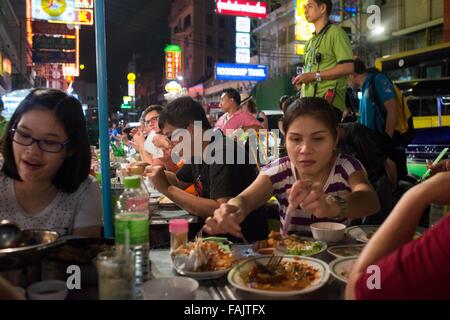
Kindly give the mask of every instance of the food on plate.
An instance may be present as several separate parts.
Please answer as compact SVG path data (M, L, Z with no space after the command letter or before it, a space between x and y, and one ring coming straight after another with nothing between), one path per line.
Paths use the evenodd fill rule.
M324 242L318 241L311 239L307 239L298 237L294 235L290 235L283 239L279 232L271 231L267 240L256 241L255 246L255 250L262 254L271 254L270 250L266 250L269 248L276 248L280 245L285 248L285 253L289 255L298 255L309 256L314 255L325 249L326 244L325 246Z
M347 280L348 280L349 276L355 262L356 261L353 261L347 265L340 273L340 277L341 276Z
M348 246L344 246L336 247L329 248L330 253L336 256L341 257L356 256L360 255L360 254L364 248L364 245L352 245Z
M174 202L167 197L165 196L160 196L159 200L159 204L174 204Z
M295 258L294 260L288 261L282 261L277 267L271 268L255 261L253 268L245 275L241 275L246 285L251 288L272 291L286 291L301 290L311 285L314 281L320 277L319 271L311 266L300 258Z
M190 242L175 249L172 253L172 258L178 267L184 271L203 272L217 271L226 270L232 267L235 262L232 252L220 246L219 243L212 241L199 240L195 242Z

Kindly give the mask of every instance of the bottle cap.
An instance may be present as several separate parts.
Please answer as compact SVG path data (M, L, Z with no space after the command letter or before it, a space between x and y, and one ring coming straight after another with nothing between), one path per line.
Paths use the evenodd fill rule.
M138 176L126 176L128 177L124 177L124 187L126 188L130 188L134 189L136 188L140 188L141 184L141 178Z
M188 231L188 221L184 219L171 219L169 223L169 232L172 233L187 233Z

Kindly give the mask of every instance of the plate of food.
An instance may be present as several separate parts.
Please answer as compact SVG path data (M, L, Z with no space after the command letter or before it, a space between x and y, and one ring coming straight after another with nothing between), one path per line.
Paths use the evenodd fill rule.
M329 265L331 274L337 279L345 283L347 283L350 272L354 264L358 258L359 257L353 256L351 257L346 257L338 258L332 261L331 261Z
M217 241L218 238L213 238L211 239L203 239L188 243L177 248L171 253L173 265L176 271L181 275L187 276L198 280L215 279L219 278L227 274L232 267L236 263L233 253L230 249L227 238L223 241Z
M327 251L329 253L337 258L353 256L359 256L365 246L365 244L359 244L355 245L344 245L329 247Z
M379 227L378 225L362 225L358 226L354 226L346 229L345 232L348 236L360 242L367 243L375 233Z
M380 226L378 225L361 225L359 226L354 226L346 229L345 232L348 236L358 241L363 243L367 243L373 236ZM416 231L413 237L413 239L415 239L421 236L420 232Z
M290 235L284 238L282 238L279 232L274 232L272 231L269 235L268 239L259 241L256 242L254 248L255 251L261 254L273 254L274 249L281 245L285 248L285 254L288 255L311 256L317 255L327 249L327 245L326 242L305 237L301 237L294 235Z
M275 267L268 267L267 264L270 258L269 256L256 256L243 261L236 265L228 274L228 280L231 285L238 289L256 294L274 297L285 297L308 293L318 290L328 281L330 274L329 266L324 261L309 257L303 257L287 255L283 257L282 262Z

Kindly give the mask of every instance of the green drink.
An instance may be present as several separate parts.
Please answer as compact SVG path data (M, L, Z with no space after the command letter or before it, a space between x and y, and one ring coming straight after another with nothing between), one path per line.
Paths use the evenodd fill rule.
M123 212L125 213L120 213L115 216L116 243L116 245L125 245L125 230L128 230L130 236L129 243L131 246L136 245L141 245L148 244L149 240L149 219L148 214L144 213L134 212Z

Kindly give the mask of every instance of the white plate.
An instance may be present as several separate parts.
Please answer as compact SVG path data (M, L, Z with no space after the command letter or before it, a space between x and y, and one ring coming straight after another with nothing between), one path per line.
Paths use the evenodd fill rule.
M312 292L317 290L327 283L330 275L330 270L328 265L321 260L309 257L289 256L284 256L283 261L300 261L308 264L319 271L319 278L314 281L311 285L301 290L283 291L273 291L251 288L247 286L241 276L241 272L246 272L253 264L254 260L266 265L271 256L256 256L243 261L231 269L231 270L228 274L228 282L238 289L249 292L272 297L287 297Z
M373 236L373 235L380 226L376 225L362 225L358 226L354 226L346 229L345 232L347 235L356 240L363 243L367 243ZM415 239L421 236L421 231L420 233L417 229L413 238L414 239Z
M155 218L160 217L168 219L179 217L181 217L189 215L189 214L187 211L183 210L159 210L154 214Z
M175 270L181 275L193 278L197 280L204 280L217 279L222 277L227 274L230 270L232 268L230 268L223 270L218 271L200 272L187 271L181 270L175 266L174 265Z
M365 244L358 244L354 245L342 245L330 247L328 248L327 252L337 258L352 256L359 256L359 255L362 250L365 246ZM354 248L359 249L360 252L348 255L343 255L339 253L336 253L335 250L344 249L352 249Z
M360 226L354 226L346 229L345 232L347 235L356 240L363 243L367 243L373 234L379 227L378 225L362 225Z
M357 256L354 256L350 257L344 257L333 260L329 265L331 273L335 278L345 283L347 283L349 273L353 265L358 258Z

